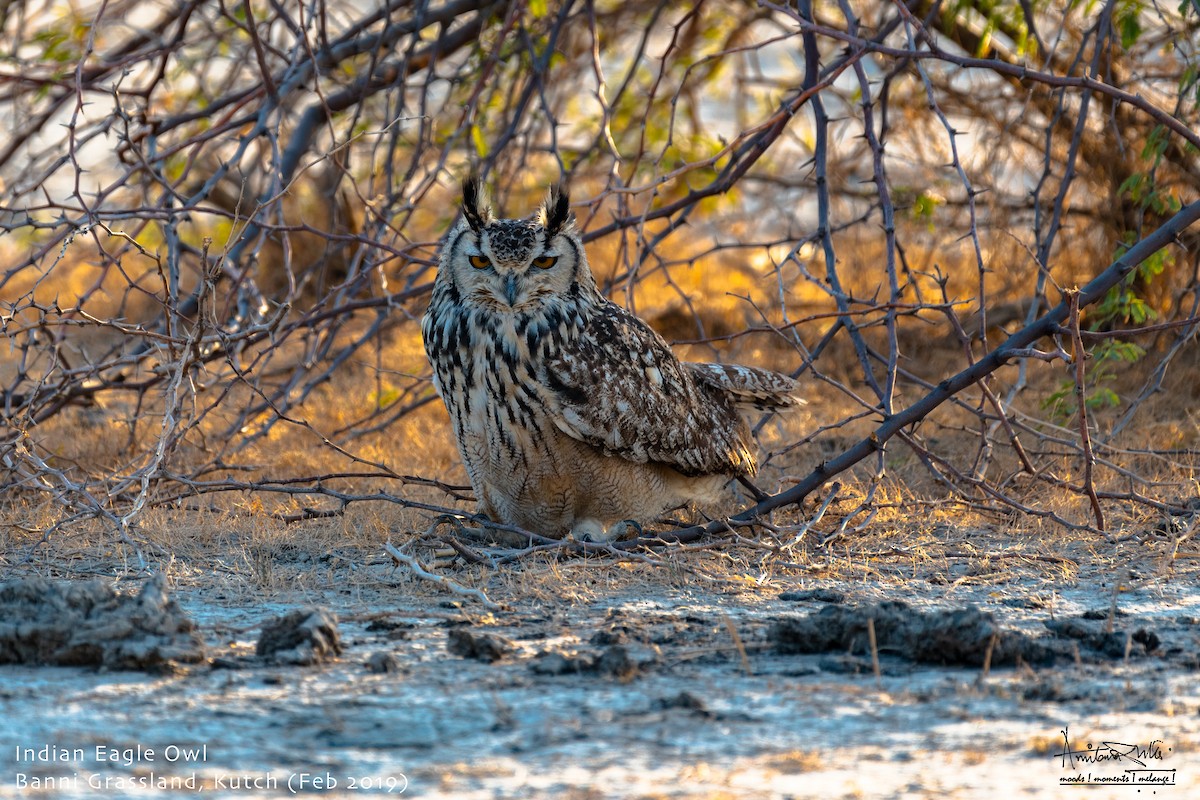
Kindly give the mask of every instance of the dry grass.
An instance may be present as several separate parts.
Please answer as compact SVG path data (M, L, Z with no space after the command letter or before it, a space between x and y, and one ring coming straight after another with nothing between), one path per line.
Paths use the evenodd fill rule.
M480 565L442 565L438 569L463 585L483 588L495 599L522 605L586 604L608 596L652 594L667 588L697 587L747 598L772 596L781 589L838 582L871 585L882 595L904 592L914 581L937 587L950 599L960 587L990 586L999 592L1053 597L1056 589L1109 574L1127 587L1171 580L1196 580L1200 561L1173 558L1171 541L1148 533L1150 521L1128 541L1116 543L1091 532L1065 530L1020 516L1001 521L965 506L921 498L905 486L903 470L892 477L892 489L879 497L880 512L864 532L844 535L821 547L818 537L836 527L839 510L850 512L858 503L853 499L835 505L822 525L800 544L780 552L766 532L737 543L711 541L654 555L653 560L561 559L551 554L530 557L496 571ZM378 572L364 567L388 565L381 543L417 541L429 525L429 515L381 502L352 506L342 518L285 524L270 516L267 509L293 510L296 502L235 495L214 500L210 509L152 509L141 518L136 537L148 555L178 583L202 588L218 586L229 602L252 601L281 592L380 589ZM122 574L138 569L135 555L98 524L81 525L45 541L18 528L48 523L53 511L10 502L0 548L9 566L19 572L73 577ZM388 574L387 584L405 595L444 599L443 591L399 569ZM426 453L441 452L438 461L413 463L412 469L426 475L435 463L451 467L450 480L461 470L444 447L426 446ZM801 523L804 510L775 514L774 525ZM324 461L291 455L306 470L320 469ZM1057 504L1084 515L1076 498L1062 497ZM423 491L431 502L447 502L431 490ZM432 559L431 550L419 548L425 559Z
M1023 474L1001 431L984 480L1010 500L1037 513L1022 513L978 489L947 490L911 448L893 440L880 476L869 461L838 477L842 489L824 517L797 542L788 533L806 521L826 495L811 496L804 508L776 512L768 521L774 527L640 557L561 560L553 554L528 557L499 570L459 562L450 568L457 581L532 602L580 601L613 592L696 583L751 595L768 586L828 580L874 582L882 589L918 580L945 587L1020 584L1028 588L1071 583L1085 570L1128 568L1146 580L1168 576L1184 562L1163 527L1165 515L1136 503L1107 502L1111 536L1062 526L1054 518L1086 527L1091 522L1085 498L1063 486L1077 481L1081 467L1073 420L1054 417L1040 405L1067 377L1062 365L1031 361L1024 388L1012 408L1024 444L1040 465L1038 476ZM444 410L438 402L424 404L385 429L340 435L428 373L415 319L423 311L420 300L393 314L395 324L280 418L268 410L247 420L242 410L257 398L244 384L227 389L218 381L197 396L197 420L172 456L171 471L180 474L224 451L230 454L204 476L247 484L345 472L376 472L376 477L328 479L320 485L357 495L384 492L418 503L471 510L454 492L386 477L370 464L454 486L466 485ZM166 483L140 515L131 536L147 556L184 582L220 579L231 594L337 586L375 580L362 565L384 563L383 541L420 542L435 514L383 501L354 502L338 517L286 523L279 518L337 506L326 496L245 490L181 497ZM682 356L792 368L801 357L785 337L769 331L740 336L739 331L781 323L769 253L720 252L695 260L709 243L701 241L639 280L632 304L675 341ZM1140 493L1174 505L1196 496L1200 419L1195 415L1197 354L1193 350L1178 357L1162 388L1140 408L1136 425L1100 449L1099 490ZM759 431L765 466L757 482L765 491L781 491L870 432L877 423L849 395L866 396L851 346L840 336L821 357L819 376L804 379L809 406L768 423ZM10 568L50 574L118 574L136 566L136 555L94 519L42 534L65 516L47 494L25 488L0 498L0 552ZM159 435L161 411L111 391L89 407L67 408L28 433L56 467L79 476L129 473ZM981 443L976 389L931 415L913 434L935 456L968 474ZM901 367L933 384L968 363L936 315L901 325ZM1157 355L1153 350L1140 363L1117 373L1109 384L1128 401L1144 387ZM941 267L965 296L976 278L972 265L943 253ZM273 352L272 368L294 368L306 355L298 340ZM1008 365L993 376L992 389L1002 397L1017 379L1017 367ZM797 328L805 342L815 341L831 320L823 315ZM1103 434L1124 412L1122 408L1094 411L1097 434ZM898 386L897 408L917 400L927 390L904 381ZM596 263L619 264L619 253L603 242L589 248ZM1011 272L997 278L998 303L1021 287ZM731 492L725 506L701 511L726 515L749 500ZM79 269L65 269L62 290L78 290ZM860 242L847 258L869 261L878 254ZM438 591L397 573L406 591ZM913 249L912 263L930 262L935 252ZM865 334L885 351L882 328ZM339 335L354 336L364 327L352 321ZM815 313L825 301L814 293L808 299ZM859 504L869 499L870 519Z

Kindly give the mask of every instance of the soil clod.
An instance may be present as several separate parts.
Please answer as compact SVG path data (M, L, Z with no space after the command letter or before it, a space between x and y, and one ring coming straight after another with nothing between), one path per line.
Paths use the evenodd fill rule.
M399 659L394 653L383 651L377 651L367 658L364 665L367 670L374 673L399 673L403 671L403 667Z
M279 664L309 666L337 657L343 651L336 616L325 608L307 607L294 610L264 625L263 630L256 647L257 655Z
M1059 636L1079 641L1088 647L1114 659L1124 658L1128 650L1129 657L1142 657L1155 651L1160 645L1159 637L1153 632L1140 628L1130 632L1122 630L1109 630L1107 621L1102 622L1086 615L1082 617L1048 620L1045 624L1047 629Z
M878 655L904 658L917 663L950 666L1014 666L1019 663L1044 664L1077 659L1081 644L1085 661L1145 656L1158 650L1161 643L1157 633L1141 628L1131 631L1109 630L1110 622L1081 617L1050 619L1044 625L1054 636L1032 636L1000 626L991 614L972 606L923 613L895 600L861 607L828 606L807 616L778 620L767 634L778 652L802 654L833 653L851 659L870 655L868 624L873 624Z
M833 604L841 604L845 602L846 596L844 592L826 588L814 588L814 589L787 591L780 594L779 599L783 601L794 602L817 602Z
M83 582L54 582L40 577L0 583L0 663L70 666L94 666L111 670L169 671L175 663L195 663L204 659L203 643L192 622L167 594L165 580L160 573L151 578L138 594L119 594L108 583L98 580Z
M448 631L447 649L451 654L491 663L510 655L516 648L512 641L497 634L471 631L465 628L454 628Z
M673 709L679 709L692 712L699 716L707 717L712 715L703 699L687 691L681 691L675 696L660 698L655 702L655 707L662 710Z
M778 651L785 653L847 653L861 656L870 654L868 625L873 622L878 654L896 656L920 663L980 667L987 661L993 666L1014 665L1020 660L1036 664L1051 661L1056 657L1055 648L1023 634L998 626L991 614L972 607L930 612L918 611L899 601L887 601L874 606L856 607L828 606L815 613L802 617L779 620L772 627L768 635Z
M555 651L548 651L538 654L532 661L530 667L535 674L549 675L579 674L589 671L593 668L594 658L589 658L576 653L567 653Z

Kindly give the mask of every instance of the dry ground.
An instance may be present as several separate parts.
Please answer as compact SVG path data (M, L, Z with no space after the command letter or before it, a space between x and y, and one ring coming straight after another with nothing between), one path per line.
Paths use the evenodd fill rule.
M1078 750L1108 742L1139 746L1146 767L1174 770L1174 787L1093 787L1089 796L1190 797L1200 793L1200 693L1197 689L1200 556L1196 540L1197 352L1184 350L1126 434L1099 449L1098 488L1172 507L1106 498L1108 534L1096 533L1087 500L1066 488L1081 481L1074 423L1040 406L1064 381L1063 366L1030 362L1027 387L1012 410L1038 474L1021 474L1002 431L977 484L969 482L981 442L975 389L908 434L965 479L954 490L935 479L917 452L893 440L877 477L873 461L839 477L840 490L818 521L813 519L830 489L739 534L620 555L468 547L451 559L445 525L429 534L436 511L361 498L346 507L292 478L354 471L367 476L322 480L319 486L360 496L382 491L417 503L470 510L443 408L431 402L386 429L339 436L398 387L417 384L427 368L411 325L364 351L281 421L240 416L250 392L201 393L170 467L182 471L222 450L229 459L200 476L230 490L174 499L170 482L153 488L125 544L99 521L71 521L52 491L15 490L0 498L2 578L104 579L135 592L151 570L163 573L207 646L207 661L157 675L68 667L0 666L0 796L243 795L246 788L264 793L382 793L451 798L1054 797L1064 776L1124 776L1129 761L1063 764L1063 731ZM782 642L779 623L811 613L864 613L883 600L904 600L913 613L952 615L973 605L1001 626L1072 653L1051 663L924 663L880 627L874 653L862 636L805 654ZM852 401L856 358L837 341L821 360L822 379L806 378L807 408L761 427L764 490L781 491L870 431L872 417ZM112 391L91 407L69 408L28 433L48 465L101 486L143 465L161 418ZM308 668L256 661L255 642L273 617L314 604L338 615L342 654ZM680 346L683 355L783 367L797 360L772 334ZM962 352L931 343L918 328L905 328L903 367L934 383L963 366ZM1093 414L1097 432L1108 430L1145 386L1160 350L1109 378L1126 405ZM741 331L756 320L721 287L683 286L683 294L727 298L706 332ZM389 540L457 587L485 593L489 603L419 576L383 549ZM677 340L694 336L689 316L643 306L640 310ZM21 758L46 746L86 750L82 759ZM1016 379L1016 367L1005 367L993 387L1001 395ZM201 755L168 762L167 746L204 750ZM899 407L925 391L911 381L900 386ZM219 435L230 427L250 445L235 448ZM193 786L145 788L152 776ZM95 746L118 748L117 759L97 760ZM385 477L380 465L430 482ZM748 502L732 494L721 514Z
M207 794L241 796L239 781L266 794L317 793L313 780L336 778L335 796L405 790L406 796L460 798L1060 797L1059 778L1087 772L1122 775L1128 762L1062 766L1063 730L1079 750L1104 741L1159 748L1146 766L1173 770L1177 785L1138 795L1189 798L1200 788L1200 696L1194 676L1200 663L1200 561L1153 529L1115 543L1091 534L1026 535L1002 527L878 526L826 548L798 549L789 563L764 558L760 548L717 542L620 562L610 557L526 559L497 570L457 563L440 565L438 573L486 592L498 611L419 579L380 550L379 534L355 514L337 525L322 521L289 527L204 521L168 544L175 557L156 563L173 580L172 594L198 625L210 660L161 675L59 667L3 666L0 693L0 796L31 796L37 779L68 779L40 796L118 796L192 793L192 787L145 789L130 779L189 780ZM1156 636L1154 650L1103 655L1079 639L1080 661L994 667L925 665L882 647L877 677L869 652L782 653L774 624L828 607L854 609L889 599L906 601L914 613L978 606L1006 628L1045 638L1048 622L1090 616L1094 628ZM263 624L293 607L322 605L337 613L344 651L330 663L309 667L271 665L252 658ZM119 551L9 548L10 575L126 575L121 591L136 591L142 582ZM16 761L16 749L47 745L87 751L82 762ZM97 761L95 745L136 750L126 761ZM1095 788L1093 796L1127 797L1138 788ZM167 762L170 744L204 755Z

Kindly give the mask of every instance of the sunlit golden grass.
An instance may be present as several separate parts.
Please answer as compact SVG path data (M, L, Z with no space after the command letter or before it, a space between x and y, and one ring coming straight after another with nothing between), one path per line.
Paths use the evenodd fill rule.
M875 500L881 511L864 531L843 535L824 548L816 544L866 496L869 469L840 477L844 492L824 521L787 557L788 566L767 564L765 574L786 580L789 574L808 580L871 580L889 584L921 579L937 585L1008 583L1022 576L1050 584L1074 581L1082 563L1117 565L1115 550L1093 535L1065 530L1042 520L1014 515L1002 520L961 503L949 502L919 465L899 451ZM187 501L182 509L162 508L146 512L139 521L138 535L158 557L172 556L179 577L233 573L245 591L336 585L348 578L338 569L358 559L372 559L385 539L404 540L425 531L431 516L380 502L352 506L341 519L282 524L270 512L294 513L303 505L328 505L321 498L283 499L267 493L237 492ZM697 564L707 573L737 580L738 576L763 577L762 553L732 547L721 556L699 550L674 552L667 561L679 559L682 569L648 569L638 564L599 570L593 561L562 563L553 558L527 560L501 581L502 591L549 601L560 596L564 578L579 599L640 585L702 580L689 570ZM465 483L441 407L429 405L390 430L365 439L351 450L408 473L432 476L451 483ZM263 476L314 475L347 469L346 458L318 445L307 431L287 430L246 454ZM132 557L100 524L89 523L59 534L33 560L58 570L82 563L99 572L129 565ZM56 518L53 508L27 501L8 505L5 516L31 532L11 529L3 552L24 555L38 538L35 531ZM1062 491L1047 493L1043 484L1028 481L1013 489L1014 496L1071 519L1086 520L1088 512L1080 497ZM386 479L334 482L360 494L376 488L432 503L454 505L442 493L423 487L401 487ZM496 579L480 567L461 567L455 574L468 584ZM1159 549L1141 547L1136 561L1154 560L1155 570L1171 567ZM803 452L789 460L790 472L804 475L816 459ZM797 522L814 509L811 502L803 510L776 513L774 524ZM334 400L332 391L312 403L311 415L316 419ZM1153 524L1142 511L1124 518L1114 513L1114 523ZM66 418L55 422L64 438L72 438L73 424ZM786 486L786 481L772 481L773 467L764 472L764 487ZM803 413L819 416L823 407L809 407ZM344 563L329 556L340 551L348 554ZM531 572L550 580L528 582ZM1075 563L1061 559L1063 553L1074 555Z

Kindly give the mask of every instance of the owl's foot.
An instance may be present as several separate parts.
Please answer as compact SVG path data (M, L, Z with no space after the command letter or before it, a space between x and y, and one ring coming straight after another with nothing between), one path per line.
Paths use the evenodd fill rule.
M641 525L636 521L631 519L617 522L606 529L599 520L592 518L586 518L575 521L571 530L571 536L578 541L598 543L610 543L640 536L643 532Z

